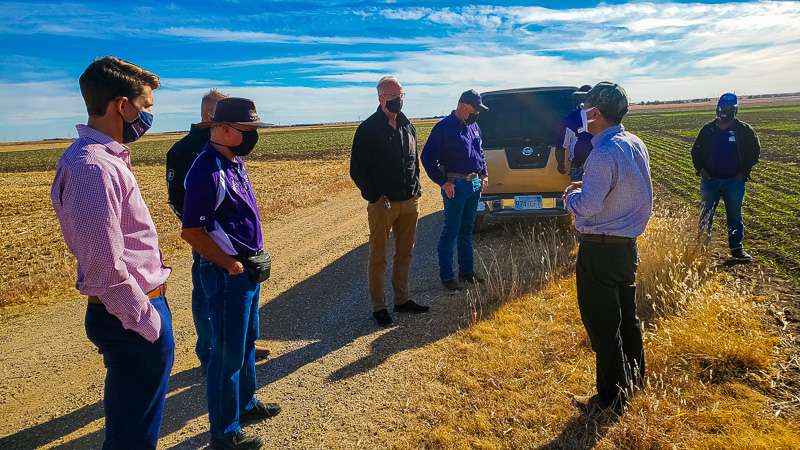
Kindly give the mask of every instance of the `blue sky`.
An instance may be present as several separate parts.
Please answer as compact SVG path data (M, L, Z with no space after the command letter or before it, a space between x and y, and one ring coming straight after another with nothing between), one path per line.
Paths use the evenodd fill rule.
M0 2L0 103L4 116L0 123L0 141L75 136L74 124L84 122L86 115L76 79L93 58L112 54L142 66L162 76L163 88L156 92L154 131L183 130L199 119L199 97L212 86L228 94L253 98L264 120L282 124L355 120L366 117L376 106L375 82L383 75L394 74L401 79L407 92L405 111L413 117L449 113L461 91L472 87L481 90L546 85L578 85L612 79L626 87L633 101L717 96L728 89L743 94L800 91L800 2L739 2L717 3L633 2L516 2L468 5L463 2L343 1L270 2L251 0L173 2L141 0L133 2Z

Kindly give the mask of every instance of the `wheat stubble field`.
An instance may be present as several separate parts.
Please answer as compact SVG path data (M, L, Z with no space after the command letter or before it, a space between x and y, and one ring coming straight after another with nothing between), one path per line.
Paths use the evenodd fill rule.
M435 243L441 218L435 187L426 182L413 273L412 295L434 306L430 316L404 319L394 329L377 331L367 317L365 304L366 224L364 208L347 175L347 157L354 127L340 127L266 131L248 166L265 216L267 243L275 250L277 270L262 300L262 336L272 344L274 358L259 365L260 397L281 402L286 412L271 422L252 427L277 448L797 448L800 444L796 309L798 274L798 195L796 190L800 106L780 106L743 110L741 117L755 126L765 150L749 187L745 213L749 248L766 266L722 268L714 255L697 248L692 241L697 182L689 162L690 140L712 113L703 111L632 114L625 124L648 144L659 195L657 216L641 241L640 308L646 319L646 342L650 376L646 387L622 418L581 415L569 403L568 393L587 393L593 386L593 361L577 311L571 267L575 245L568 233L541 222L493 227L477 239L480 258L491 281L485 290L458 297L441 293L435 279ZM102 440L102 367L81 331L82 302L73 288L73 263L62 242L49 203L49 186L58 148L27 148L0 152L0 308L3 337L0 343L0 448L95 448ZM193 333L188 306L188 251L177 237L178 224L166 206L163 155L176 138L147 140L133 147L134 169L157 225L166 260L175 267L170 295L178 345L162 440L163 448L200 448L207 442L203 387L191 348ZM430 122L418 125L419 141L425 142Z

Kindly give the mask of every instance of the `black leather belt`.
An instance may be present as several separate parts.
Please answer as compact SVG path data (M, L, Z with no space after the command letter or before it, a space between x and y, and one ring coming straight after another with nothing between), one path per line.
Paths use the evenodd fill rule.
M578 238L580 242L592 242L596 243L619 244L635 244L637 239L633 238L627 237L608 235L598 234L583 234L579 233Z

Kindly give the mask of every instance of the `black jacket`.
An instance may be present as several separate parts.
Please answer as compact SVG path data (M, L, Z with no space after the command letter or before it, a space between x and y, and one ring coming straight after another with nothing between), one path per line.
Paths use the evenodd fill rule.
M192 125L189 133L174 144L167 153L166 158L166 178L168 194L168 204L180 220L183 211L184 197L185 193L184 184L185 177L194 161L210 139L210 128L202 128Z
M360 124L355 133L351 154L350 169L351 177L361 192L363 198L370 202L376 202L381 196L385 196L391 201L404 201L421 194L419 161L417 148L416 129L403 113L397 115L397 129L390 128L388 118L379 107L376 112Z
M746 180L750 178L750 173L754 165L758 162L760 154L760 143L756 134L752 127L748 124L735 118L734 129L736 136L736 144L739 162L739 172L743 174ZM701 171L705 168L714 144L714 135L716 124L716 118L702 127L691 150L693 164L696 171L697 175L701 175Z

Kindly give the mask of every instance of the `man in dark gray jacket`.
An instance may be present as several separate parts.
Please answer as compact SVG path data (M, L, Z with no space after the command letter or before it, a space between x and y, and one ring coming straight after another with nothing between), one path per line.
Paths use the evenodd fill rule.
M734 93L726 93L720 97L717 107L717 117L701 129L691 150L693 163L697 173L701 178L700 188L702 201L702 213L699 227L710 237L713 219L721 198L725 203L728 232L728 242L733 261L749 262L753 259L743 248L744 227L742 215L742 209L745 192L745 183L749 179L752 168L758 161L760 153L760 144L756 134L750 125L735 118L738 111L738 99Z

